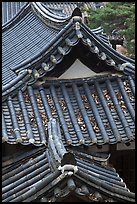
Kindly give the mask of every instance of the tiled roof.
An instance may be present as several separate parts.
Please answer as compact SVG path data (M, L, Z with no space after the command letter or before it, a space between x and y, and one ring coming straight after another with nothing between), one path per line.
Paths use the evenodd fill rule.
M9 21L2 26L2 61L2 138L3 146L14 145L24 148L22 156L19 148L19 156L16 155L13 159L9 158L2 162L2 202L27 202L38 201L42 202L51 201L55 202L61 201L71 193L77 196L85 199L89 202L94 201L135 201L135 194L130 191L114 169L108 166L108 160L110 155L106 157L100 154L86 152L87 148L92 145L99 147L105 144L129 143L135 140L135 61L125 56L120 54L111 47L108 38L100 27L91 31L83 22L80 16L75 15L75 9L73 15L57 15L57 9L47 8L48 2L45 7L39 2L30 2L25 4L19 12L16 11L13 16L6 17ZM107 71L107 74L94 77L64 80L57 77L61 76L76 59L78 59L86 64L88 68L97 73ZM53 81L47 77L56 77ZM4 5L13 5L8 2Z
M18 11L19 13L21 9L25 6L27 2L2 2L2 25L6 24L7 23L18 14Z
M103 77L85 79L65 80L46 81L45 83L34 89L32 85L28 85L26 91L18 91L17 96L9 96L7 100L2 104L3 118L2 124L3 140L11 144L15 144L19 142L23 144L28 144L32 143L35 145L47 144L47 122L52 118L58 119L64 136L63 140L65 144L71 144L75 146L82 144L89 145L95 144L102 145L106 143L113 144L122 141L126 143L135 137L135 82L133 76L125 76L121 77L115 76L105 76Z
M41 201L48 201L55 202L59 200L63 200L66 196L72 193L81 196L85 196L88 201L95 201L99 198L99 201L108 200L110 199L114 201L129 201L134 202L135 197L134 193L130 192L126 185L116 172L115 169L104 164L107 162L108 158L102 158L98 155L90 155L78 153L77 151L70 151L65 148L61 140L60 130L59 125L55 119L52 119L48 124L48 134L49 136L48 149L43 148L35 150L27 156L24 154L23 158L19 157L20 158L16 157L16 163L14 160L12 163L7 160L3 166L2 179L2 202L30 202L34 200Z
M3 86L7 84L16 78L16 77L15 73L11 71L11 68L18 65L19 64L30 58L33 56L37 55L44 47L49 41L57 35L58 31L54 29L48 27L40 21L39 20L32 11L30 6L24 8L23 16L21 18L18 23L14 25L10 28L6 30L2 33L2 67L3 65L2 74L2 82Z
M71 15L76 7L86 6L87 7L95 8L96 6L95 2L81 2L84 4L82 4L79 2L41 2L41 5L47 9L50 9L50 12L52 12L56 15L59 15L64 17L67 16L71 16ZM4 25L8 23L14 19L23 8L25 6L31 2L2 2L2 25Z
M80 7L85 6L90 8L91 6L91 8L95 7L95 4L92 2L43 2L41 3L50 9L57 14L64 15L62 14L69 16L71 15L76 7Z
M21 87L25 82L28 74L38 72L39 78L54 68L56 64L60 63L70 52L76 46L81 43L87 48L94 57L98 57L95 59L95 64L92 64L92 68L97 66L96 60L100 60L100 64L103 60L108 66L113 67L118 70L121 70L125 72L129 72L134 74L134 60L121 55L111 48L108 38L103 32L102 28L100 27L96 29L90 30L87 26L83 24L80 17L73 16L73 18L67 18L57 17L48 11L43 9L42 5L38 2L33 2L30 4L26 4L23 8L21 12L7 25L3 27L2 38L2 77L3 93L4 97L10 92L16 89ZM81 56L76 56L80 58L84 55L81 52ZM96 68L96 72L98 70L101 68Z
M46 71L51 71L55 66L57 64L61 62L64 57L65 56L70 53L73 47L77 46L76 45L81 43L86 46L90 53L95 53L92 55L98 57L97 60L105 61L107 65L113 66L116 70L126 71L130 70L129 71L134 74L134 65L135 61L132 59L120 54L111 47L106 42L107 39L102 35L101 37L97 35L98 31L100 32L100 29L94 29L93 31L89 29L86 25L81 22L81 18L75 19L75 16L73 20L65 26L49 44L37 55L25 61L14 67L11 67L12 70L18 72L21 70L26 69L33 69L30 67L34 67L38 70L40 69L42 65L41 65L43 61L50 68Z
M33 40L34 35L30 38L30 33L26 32L26 39L28 35L29 44L27 46L22 35L21 34L22 43L18 42L18 49L14 49L14 46L10 48L11 55L13 54L12 58L9 58L8 53L5 48L3 51L3 67L2 71L3 83L3 96L4 96L11 92L13 88L20 87L19 82L23 84L25 79L24 78L30 74L30 77L39 78L45 75L49 76L55 73L61 74L65 71L65 67L59 71L60 70L56 71L56 65L60 63L68 56L72 53L73 49L80 45L81 45L79 51L70 59L72 60L79 58L89 63L89 67L97 72L104 70L108 70L124 72L124 73L134 75L135 71L134 60L126 57L118 53L107 44L105 39L103 40L96 34L98 30L91 31L83 23L73 21L68 24L57 34L57 31L53 31L45 27L46 26L42 27L43 31L47 37L40 38L41 34L40 28L39 31L40 33L35 36L38 42L34 45ZM22 83L18 80L18 77L23 78L22 79ZM38 23L38 27L41 28L42 24ZM30 50L24 51L29 47L30 45ZM89 59L91 56L93 59L91 62ZM6 39L4 38L5 43L8 45ZM88 55L84 55L84 49L87 54ZM20 76L16 77L15 73ZM15 59L15 63L11 59ZM19 54L19 58L14 58L18 56ZM9 74L12 73L13 77ZM46 44L45 42L50 42ZM32 58L31 53L33 53ZM89 55L89 57L86 56Z
M75 8L77 7L77 2L42 2L42 5L45 7L50 9L50 10L56 14L63 16L70 16Z

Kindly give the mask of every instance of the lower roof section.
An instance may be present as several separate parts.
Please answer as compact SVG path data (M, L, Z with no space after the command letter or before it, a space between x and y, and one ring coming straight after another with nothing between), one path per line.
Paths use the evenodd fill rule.
M28 152L24 152L22 156L16 157L16 162L11 162L8 160L4 161L2 172L2 202L30 202L34 201L47 202L55 202L62 201L69 195L76 195L84 200L89 202L100 201L100 202L104 201L111 202L109 201L131 202L135 202L135 193L130 192L123 180L119 176L115 169L111 167L106 163L106 165L103 164L103 159L99 155L95 157L86 154L82 155L77 149L77 153L72 151L70 152L62 146L61 142L55 143L54 139L55 135L53 133L53 137L49 139L51 143L48 147L48 149L42 148L37 148ZM61 145L61 148L57 150L57 146Z
M53 118L59 120L59 126L63 143L66 145L70 145L74 146L85 145L87 146L95 144L99 145L108 144L115 144L121 142L128 143L135 139L135 80L130 76L101 76L101 79L99 76L94 78L77 79L67 80L49 80L38 83L32 85L28 85L25 91L18 91L17 95L15 96L10 95L2 105L2 141L11 144L15 144L20 143L24 145L33 144L37 146L43 145L47 145L49 129L48 122Z

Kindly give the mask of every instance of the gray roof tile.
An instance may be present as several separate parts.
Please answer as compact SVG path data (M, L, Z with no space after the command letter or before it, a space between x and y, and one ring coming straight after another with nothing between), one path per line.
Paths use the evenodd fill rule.
M66 195L73 193L77 195L86 196L87 201L94 201L94 199L99 199L103 201L111 198L114 201L130 201L134 202L135 194L129 191L122 179L119 176L115 169L108 166L109 165L104 166L101 162L109 160L109 156L102 158L99 154L94 155L90 155L76 151L70 151L66 149L61 140L61 136L59 124L55 119L51 119L48 124L48 132L49 136L48 149L45 148L35 149L20 155L5 161L3 164L2 187L2 202L32 202L34 199L38 201L46 200L50 200L54 202L58 201L58 198L61 202ZM94 194L93 198L90 196ZM42 197L45 195L47 197Z
M127 76L120 77L114 76L116 77L104 77L101 81L97 78L91 81L86 79L79 82L76 80L60 81L52 81L46 84L42 85L37 89L35 89L30 85L25 92L19 91L17 96L11 98L10 96L3 104L3 113L6 127L8 142L9 143L13 142L13 137L16 144L16 133L14 130L19 129L20 136L24 138L21 140L22 144L29 144L32 138L34 145L41 145L47 141L47 122L52 118L59 118L60 124L64 137L63 139L65 144L76 146L81 144L88 145L95 144L102 145L106 143L113 144L122 141L127 142L133 140L135 136L134 103L135 101L131 86ZM10 141L10 135L9 133L12 128L14 132L12 135L12 141ZM17 118L17 113L19 110L20 122ZM9 115L11 121L11 125L9 128ZM5 136L5 127L3 130ZM14 114L10 112L14 110Z
M18 24L16 24L10 29L4 32L2 38L2 44L3 48L2 49L3 55L3 59L2 80L2 84L5 85L11 81L11 78L15 78L16 76L10 69L18 64L19 64L29 58L33 55L35 55L40 52L44 45L48 43L51 39L55 37L58 32L54 29L50 29L47 27L41 22L39 20L34 14L31 10L29 10L27 15L24 16Z
M62 13L60 7L66 9L65 14L70 15L76 6L75 2L68 3L54 2L45 2L45 11L40 2L2 2L3 9L8 10L3 15L2 46L2 86L3 95L2 98L2 141L11 145L21 143L15 146L24 148L22 155L19 148L19 154L2 162L2 202L31 202L35 199L37 201L62 201L64 197L72 193L78 196L84 196L89 202L93 201L135 201L135 194L129 191L126 185L113 168L101 163L108 161L109 156L105 157L101 154L89 155L80 151L82 147L93 145L100 147L105 144L116 144L121 142L127 144L135 139L135 61L120 54L111 48L108 37L104 34L101 27L91 30L83 23L80 18L75 16L71 19L63 15L57 15ZM88 60L92 56L93 62L92 67L97 72L108 70L121 73L122 77L108 75L94 78L62 80L47 80L39 86L36 82L43 76L59 76L66 70L65 59L73 54L75 58L83 56L86 52L89 55ZM76 47L81 47L80 54L74 54ZM58 64L64 66L58 71ZM85 2L93 5L92 2ZM28 152L27 147L31 147Z
M8 22L14 17L15 17L22 8L25 4L26 5L27 2L2 2L2 24L4 24Z

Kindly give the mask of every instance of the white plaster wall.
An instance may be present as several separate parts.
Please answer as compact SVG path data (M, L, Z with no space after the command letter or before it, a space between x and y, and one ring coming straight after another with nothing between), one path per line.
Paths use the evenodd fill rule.
M80 78L93 77L99 75L111 74L110 72L107 71L107 72L96 73L83 64L79 59L76 59L74 63L70 66L71 67L58 78L61 79L69 79ZM116 74L112 74L113 75L114 75Z
M96 73L91 70L82 63L81 62L80 60L76 59L76 61L72 64L68 70L59 77L59 79L69 79L78 78L82 78L89 77L97 75Z

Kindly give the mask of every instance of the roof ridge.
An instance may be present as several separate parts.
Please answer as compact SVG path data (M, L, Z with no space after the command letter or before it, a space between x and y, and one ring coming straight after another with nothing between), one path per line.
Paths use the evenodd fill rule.
M77 16L72 17L72 21L67 24L57 35L48 45L46 45L40 53L33 57L16 66L11 68L14 71L19 72L20 70L32 67L35 63L37 60L37 66L42 66L40 65L47 54L53 56L48 57L52 64L52 67L47 70L48 72L55 67L54 66L62 61L63 57L71 51L72 47L76 45L80 42L87 46L89 50L97 55L100 59L105 61L107 65L109 65L122 72L128 68L127 71L131 70L131 72L133 75L135 70L134 65L135 61L119 53L112 48L104 42L104 40L96 35L96 30L94 31L90 30L86 25L82 23L81 17ZM64 38L65 40L65 44L70 47L70 50L66 52L62 50L58 49L57 53L61 55L61 60L57 61L55 56L54 55L55 48L60 47L61 47L62 41L64 44ZM70 33L74 33L72 38L76 37L75 42L69 43L67 39L71 40L69 39ZM55 58L55 60L54 61L53 57ZM48 61L48 59L45 60Z
M66 22L64 21L70 20L70 17L68 16L61 16L56 14L56 15L45 5L44 7L41 2L33 2L31 3L33 7L35 10L36 11L43 17L47 17L48 18L52 21L57 23L61 22L60 23Z
M48 123L48 157L50 166L53 172L58 168L58 170L59 170L64 174L73 175L71 174L76 173L77 169L76 160L73 153L67 151L62 141L61 134L61 132L59 124L56 118L51 118Z

